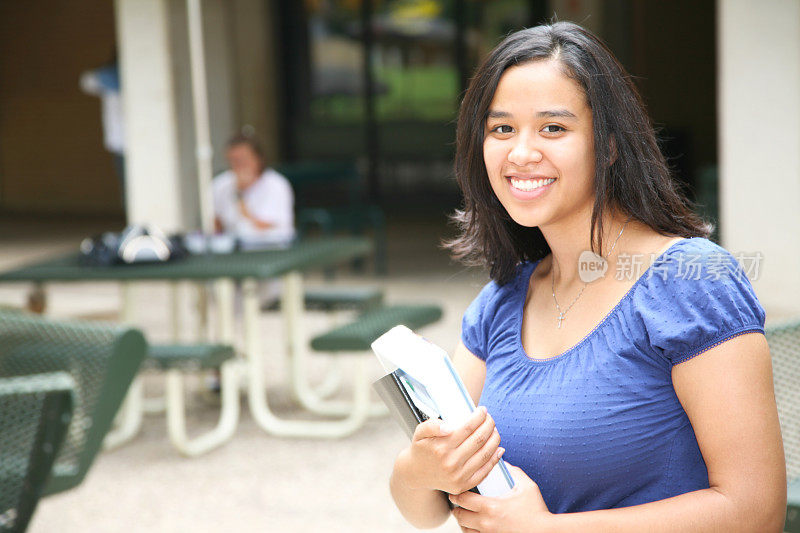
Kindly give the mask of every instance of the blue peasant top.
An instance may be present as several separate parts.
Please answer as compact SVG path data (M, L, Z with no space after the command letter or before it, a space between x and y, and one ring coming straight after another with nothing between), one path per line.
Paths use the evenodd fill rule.
M521 344L522 314L530 277L539 261L519 264L513 279L502 286L490 281L464 313L461 340L473 354L486 362L486 377L480 401L494 418L506 452L503 459L523 469L539 486L549 510L557 514L628 506L650 502L709 487L707 470L690 421L676 395L671 378L671 368L739 334L764 331L765 313L740 265L729 252L705 238L690 238L675 242L654 261L617 304L583 340L555 358L530 359Z

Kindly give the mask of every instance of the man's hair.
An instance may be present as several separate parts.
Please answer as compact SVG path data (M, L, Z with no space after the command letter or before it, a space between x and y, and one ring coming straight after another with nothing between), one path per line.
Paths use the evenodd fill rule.
M592 33L574 23L556 22L519 31L508 36L487 56L472 78L460 107L456 137L455 174L464 198L463 208L452 216L461 234L445 244L457 258L468 264L487 266L492 279L504 283L510 280L519 261L536 261L551 252L539 227L524 227L513 221L492 190L483 158L484 131L488 111L501 76L508 68L534 61L553 60L582 88L592 113L595 161L594 196L590 241L593 251L602 250L603 215L609 209L615 209L645 224L660 234L688 237L710 235L713 227L692 211L690 203L673 179L665 158L657 146L655 133L640 96L629 76L607 47Z

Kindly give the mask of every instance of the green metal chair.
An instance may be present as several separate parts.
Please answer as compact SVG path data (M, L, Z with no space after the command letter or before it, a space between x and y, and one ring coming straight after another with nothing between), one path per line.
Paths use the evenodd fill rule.
M775 393L780 421L786 461L788 486L787 513L784 531L792 533L800 533L800 321L767 327L766 334L772 359Z
M65 371L0 379L0 482L0 531L20 532L25 531L41 495L67 431L73 406L74 380Z
M72 420L64 443L56 459L44 493L50 494L69 489L80 484L94 460L133 379L145 357L146 343L142 333L137 330L113 325L79 322L54 321L38 316L0 310L0 377L12 377L60 371L69 373L75 383L75 403Z

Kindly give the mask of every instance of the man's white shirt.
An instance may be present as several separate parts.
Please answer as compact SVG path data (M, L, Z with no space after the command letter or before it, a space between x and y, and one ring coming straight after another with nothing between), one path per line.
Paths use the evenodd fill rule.
M256 182L242 192L241 196L249 213L259 220L274 225L267 229L259 229L239 210L235 174L229 170L218 175L212 182L212 190L215 214L219 219L225 232L233 234L238 237L245 248L288 243L295 237L294 220L294 195L290 184L286 178L275 170L267 168Z

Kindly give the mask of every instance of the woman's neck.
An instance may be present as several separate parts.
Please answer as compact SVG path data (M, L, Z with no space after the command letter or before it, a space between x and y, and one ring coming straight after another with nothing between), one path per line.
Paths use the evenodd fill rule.
M555 278L555 285L566 287L584 283L580 277L579 266L580 257L583 252L592 250L590 237L591 221L591 213L587 216L577 217L550 225L539 227L551 250L551 266L552 274ZM610 212L603 216L603 229L602 250L594 250L597 254L605 258L619 235L621 241L625 239L625 231L630 231L631 222L626 225L627 229L620 233L629 218L617 212ZM621 246L621 242L617 242L617 247Z

